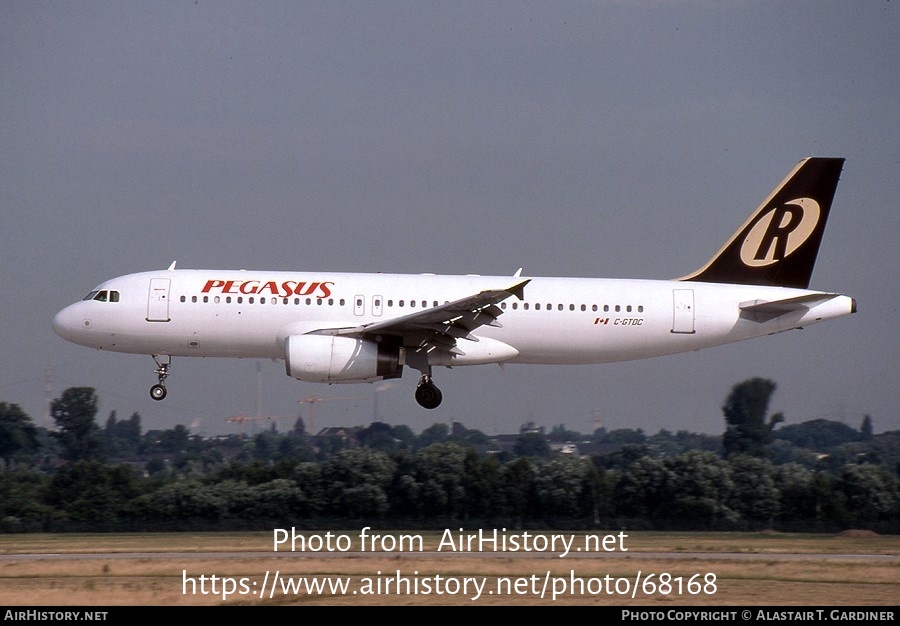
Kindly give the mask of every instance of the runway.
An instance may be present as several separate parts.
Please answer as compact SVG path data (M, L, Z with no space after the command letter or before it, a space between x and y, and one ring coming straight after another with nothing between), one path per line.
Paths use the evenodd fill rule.
M12 562L50 560L93 560L97 559L136 560L170 560L174 559L197 560L224 559L304 559L327 558L367 559L388 557L397 559L430 558L502 558L561 559L559 554L533 551L499 552L426 551L417 552L403 551L387 553L382 551L374 552L350 551L305 551L285 552L243 551L221 552L216 551L168 552L113 552L12 554L0 555L0 562ZM900 554L771 553L731 552L679 552L618 551L601 553L571 552L564 559L590 559L599 560L622 559L683 560L754 561L820 561L865 562L888 564L900 563Z

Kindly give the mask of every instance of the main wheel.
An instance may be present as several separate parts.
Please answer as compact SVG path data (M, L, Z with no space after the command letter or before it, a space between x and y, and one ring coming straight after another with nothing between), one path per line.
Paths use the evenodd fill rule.
M415 399L423 408L430 409L435 409L441 404L442 398L442 394L439 388L429 381L418 385L415 392Z
M166 387L161 384L157 384L152 386L150 390L150 394L153 399L158 401L162 400L166 397L167 393Z

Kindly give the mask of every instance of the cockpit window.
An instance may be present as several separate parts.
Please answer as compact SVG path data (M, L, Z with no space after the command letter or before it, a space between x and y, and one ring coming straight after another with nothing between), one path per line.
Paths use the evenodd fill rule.
M102 302L119 302L120 294L118 291L112 290L93 290L83 298L84 301L91 300Z

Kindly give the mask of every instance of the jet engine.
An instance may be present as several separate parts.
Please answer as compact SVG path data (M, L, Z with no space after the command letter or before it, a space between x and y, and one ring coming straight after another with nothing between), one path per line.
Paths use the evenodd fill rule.
M372 382L384 379L398 378L403 374L399 347L358 338L323 335L294 335L286 337L284 345L286 372L288 376L307 382L330 383L349 383Z

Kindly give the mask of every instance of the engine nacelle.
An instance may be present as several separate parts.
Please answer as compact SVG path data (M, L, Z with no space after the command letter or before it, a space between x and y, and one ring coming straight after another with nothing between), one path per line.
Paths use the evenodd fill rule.
M402 366L400 362L399 347L392 346L357 338L323 335L293 335L287 337L284 342L286 371L288 376L307 382L338 383L351 383L372 382L384 379L397 378L402 375Z

